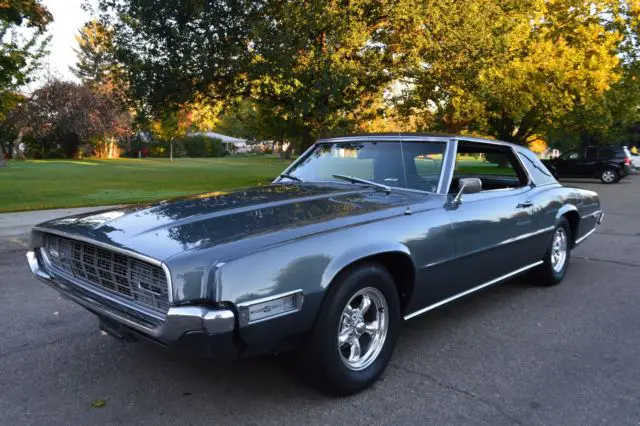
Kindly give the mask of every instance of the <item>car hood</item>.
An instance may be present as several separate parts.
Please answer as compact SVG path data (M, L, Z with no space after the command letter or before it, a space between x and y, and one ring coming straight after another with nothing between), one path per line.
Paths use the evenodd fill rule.
M417 195L397 192L386 194L356 185L268 185L238 190L234 192L207 193L149 205L127 207L68 217L47 222L38 226L39 230L75 235L123 248L160 260L188 250L201 249L249 238L253 243L242 248L244 252L252 252L270 244L277 244L292 238L305 237L304 228L347 217L351 218L344 226L353 224L353 217L358 215L363 220L375 220L366 214L388 210L415 201ZM340 227L340 223L331 223L331 228ZM319 232L315 228L305 233Z

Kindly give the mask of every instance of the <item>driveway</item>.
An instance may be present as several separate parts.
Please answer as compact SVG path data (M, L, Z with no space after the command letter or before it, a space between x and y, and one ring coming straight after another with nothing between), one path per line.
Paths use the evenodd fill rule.
M93 316L32 278L25 263L23 240L17 236L0 239L0 425L35 424L271 424L439 424L502 425L639 425L640 417L640 176L633 176L616 185L606 186L588 180L563 183L599 191L605 212L605 221L598 231L574 252L566 282L554 288L533 288L521 280L508 282L407 322L388 370L373 388L355 396L339 399L318 394L298 378L287 357L270 357L226 364L182 358L142 344L123 344L99 332Z

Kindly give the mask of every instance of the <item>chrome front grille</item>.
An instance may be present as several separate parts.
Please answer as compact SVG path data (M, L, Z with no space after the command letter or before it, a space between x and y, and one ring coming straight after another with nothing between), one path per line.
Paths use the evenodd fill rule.
M114 293L132 300L138 304L165 314L169 310L167 276L162 268L126 255L91 244L46 233L43 247L48 260L54 268L65 272L86 284Z

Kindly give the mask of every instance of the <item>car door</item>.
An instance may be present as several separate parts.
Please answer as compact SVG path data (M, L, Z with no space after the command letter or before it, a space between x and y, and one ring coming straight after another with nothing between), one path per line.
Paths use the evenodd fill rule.
M600 168L602 161L599 155L599 151L598 147L588 147L585 151L585 157L583 161L578 165L577 170L579 176L583 176L590 177L595 176Z
M554 165L556 169L558 176L563 177L580 176L579 164L583 156L581 152L577 150L573 150L564 153L555 161Z
M478 154L498 163L498 167L476 165L467 169L458 166L454 175L454 185L456 175L463 177L479 177L488 188L478 193L463 195L462 200L459 204L449 204L447 209L452 225L455 242L455 268L456 280L447 288L449 297L508 275L537 261L527 246L529 242L527 237L535 233L535 224L533 219L534 205L530 198L532 187L530 178L509 145L485 146L489 144L469 143L462 141L458 143L458 157ZM496 173L505 173L505 177ZM486 171L480 167L487 167Z

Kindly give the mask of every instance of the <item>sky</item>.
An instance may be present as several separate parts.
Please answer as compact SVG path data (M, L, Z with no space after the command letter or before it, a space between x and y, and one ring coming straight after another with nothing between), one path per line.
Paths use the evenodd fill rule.
M47 73L60 76L66 79L77 80L68 67L76 63L76 55L73 49L77 46L75 38L79 29L90 17L88 13L82 10L81 5L84 0L43 0L42 2L49 10L53 16L54 20L48 27L49 33L53 36L49 47L50 53L48 57L44 62L43 79L46 78Z

